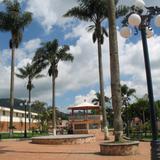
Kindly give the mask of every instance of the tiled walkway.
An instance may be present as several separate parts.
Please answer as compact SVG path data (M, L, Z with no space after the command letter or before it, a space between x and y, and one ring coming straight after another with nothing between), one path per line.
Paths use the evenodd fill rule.
M0 144L0 160L114 160L150 160L150 144L147 142L141 142L140 145L139 150L139 154L135 156L122 156L124 157L117 156L111 157L113 156L103 156L99 154L100 146L99 148L99 143L102 142L102 136L100 136L97 140L97 142L92 144L74 145L60 145L56 146L52 145L43 145L31 144L30 141L1 141Z

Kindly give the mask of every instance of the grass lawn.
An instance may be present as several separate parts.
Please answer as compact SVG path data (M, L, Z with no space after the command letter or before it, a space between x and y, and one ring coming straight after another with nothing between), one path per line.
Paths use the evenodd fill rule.
M15 139L24 138L24 133L15 133L17 132L13 133L13 136L11 137L10 138L9 133L0 133L1 137L0 138L3 139ZM44 136L49 134L47 133L34 133L28 132L27 134L27 138L29 138L39 136Z

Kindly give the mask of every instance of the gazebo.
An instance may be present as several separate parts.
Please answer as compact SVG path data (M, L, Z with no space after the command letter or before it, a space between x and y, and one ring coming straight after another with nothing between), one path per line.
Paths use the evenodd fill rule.
M96 134L100 132L101 130L102 115L100 113L100 106L91 104L92 103L85 102L75 106L70 107L67 109L71 110L70 116L69 118L72 128L74 134Z

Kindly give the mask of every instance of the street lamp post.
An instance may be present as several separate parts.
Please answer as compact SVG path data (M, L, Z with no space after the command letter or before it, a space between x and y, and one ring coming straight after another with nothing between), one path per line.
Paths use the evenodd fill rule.
M26 118L26 114L27 106L28 104L26 100L24 101L21 103L20 102L20 106L24 106L25 108L25 114L24 117L25 115L25 120L24 133L24 138L27 138L27 129Z
M154 7L144 7L145 3L144 4L143 0L136 0L136 4L135 5L131 7L131 12L126 16L122 22L123 26L121 29L121 32L120 32L123 37L127 38L131 35L131 31L128 25L130 25L134 27L136 31L135 33L137 33L139 28L141 33L143 49L144 54L144 58L146 74L147 84L149 101L150 109L151 120L152 132L151 152L151 158L152 160L156 160L160 159L160 141L158 140L158 136L157 121L156 112L154 102L153 90L152 83L152 78L151 73L149 56L148 49L147 38L149 38L153 35L153 31L150 25L151 19L155 16L156 16L155 21L156 26L159 27L160 27L160 8L156 6ZM144 9L146 13L144 15Z

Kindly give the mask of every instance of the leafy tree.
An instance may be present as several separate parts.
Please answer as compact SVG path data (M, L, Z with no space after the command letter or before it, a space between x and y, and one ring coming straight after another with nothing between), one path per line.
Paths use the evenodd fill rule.
M20 74L16 74L16 76L22 79L27 79L28 82L26 87L28 91L29 95L28 93L29 97L28 96L29 109L29 128L30 130L31 122L31 105L30 107L31 99L31 92L34 87L33 83L31 82L35 79L42 78L43 76L44 75L40 74L41 70L40 68L35 68L37 67L32 64L28 63L25 67L21 68L18 69L19 73Z
M131 101L131 97L135 97L134 93L137 91L133 88L130 88L125 84L121 86L121 91L122 103L126 108L129 104L130 99Z
M130 103L131 97L132 97L136 96L133 94L137 91L135 89L131 88L130 88L125 84L123 85L121 85L121 91L122 105L125 107L122 109L126 111L124 112L125 111L121 111L125 113L126 114L122 114L122 117L124 117L124 121L126 122L127 126L127 136L129 136L129 129L128 131L129 125L129 120L130 122L129 117L128 110L127 106L128 107Z
M160 100L157 100L155 103L157 113L157 117L160 121Z
M22 12L19 2L16 0L4 0L3 3L6 6L5 11L1 11L0 14L0 31L5 32L11 32L11 38L9 44L12 51L11 66L11 76L10 95L10 128L12 128L13 124L13 115L14 97L14 75L15 57L15 49L18 48L23 36L23 31L25 27L31 23L32 19L32 14L29 12ZM10 130L10 135L12 135L13 131L14 130Z
M98 105L102 106L101 103L100 97L100 93L97 92L95 95L96 95L96 98L93 99L92 102L94 105ZM109 102L110 100L110 98L106 96L105 97L105 103Z
M69 52L68 54L69 48L69 46L65 45L63 47L59 47L58 40L56 39L54 40L49 42L43 43L41 47L37 50L35 55L33 59L34 63L42 69L44 69L47 67L49 67L48 72L49 76L52 77L52 107L53 113L52 117L53 135L56 135L56 117L55 100L55 81L58 76L58 63L61 61L73 61L73 57Z
M145 122L150 120L150 116L149 107L148 101L142 98L138 98L137 101L130 105L129 104L128 111L124 110L124 114L123 112L124 115L128 114L128 118L129 116L131 121L133 119L131 118L138 117L143 121L144 124Z
M32 112L33 112L37 113L37 117L36 118L38 121L39 130L42 131L47 131L48 129L48 123L50 119L50 112L46 105L46 103L38 101L36 101L32 104L31 108Z

